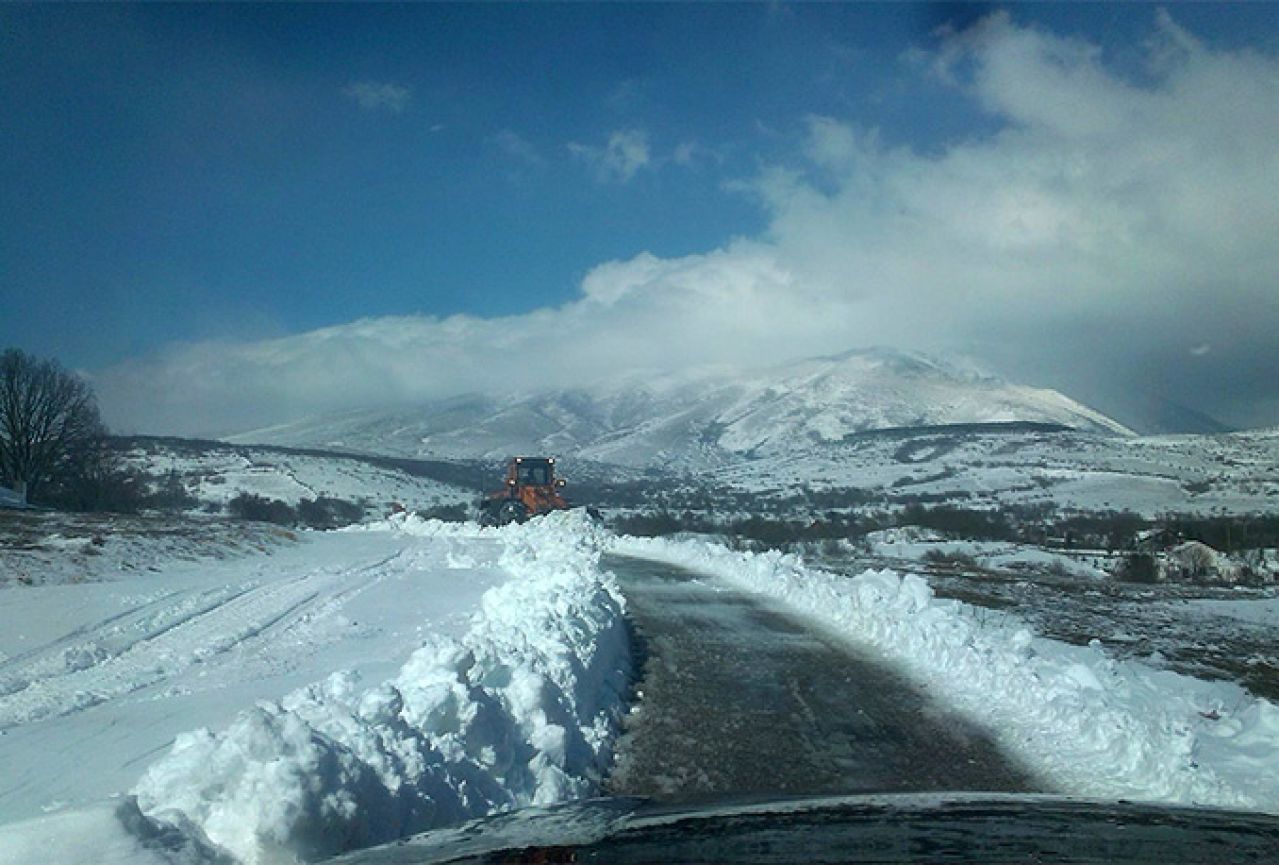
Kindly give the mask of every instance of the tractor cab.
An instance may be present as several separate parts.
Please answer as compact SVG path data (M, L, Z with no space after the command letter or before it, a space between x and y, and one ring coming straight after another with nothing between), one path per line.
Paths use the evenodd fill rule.
M551 457L513 457L507 466L504 488L487 495L480 503L480 521L482 525L496 526L517 522L555 510L569 509L570 505L558 492L565 486L565 479L555 477L555 459Z
M550 486L555 485L554 470L554 460L550 458L545 459L525 458L521 457L512 462L508 469L508 485L512 484L511 476L514 476L513 485Z

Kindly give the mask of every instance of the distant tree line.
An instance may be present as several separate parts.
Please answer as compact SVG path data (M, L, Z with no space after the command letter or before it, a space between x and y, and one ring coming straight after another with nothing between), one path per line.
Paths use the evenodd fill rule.
M1151 520L1125 510L1060 516L1044 505L983 509L948 505L930 507L915 503L896 510L830 512L812 517L756 515L744 517L719 516L713 513L658 509L614 516L609 523L618 532L640 536L660 536L685 532L733 536L765 546L782 548L795 543L830 540L859 541L871 532L897 527L922 527L952 538L989 541L1013 541L1060 548L1103 549L1121 551L1133 549L1142 533L1157 528L1170 537L1199 541L1228 554L1253 549L1279 547L1279 515L1209 516L1168 515ZM1145 561L1134 559L1134 577L1144 573Z
M230 515L239 519L267 522L285 526L330 529L345 526L361 521L366 513L366 505L332 497L320 496L313 499L303 499L293 506L279 499L272 499L250 493L241 493L228 502L227 510ZM423 517L458 522L468 519L467 507L463 505L448 505L417 512Z

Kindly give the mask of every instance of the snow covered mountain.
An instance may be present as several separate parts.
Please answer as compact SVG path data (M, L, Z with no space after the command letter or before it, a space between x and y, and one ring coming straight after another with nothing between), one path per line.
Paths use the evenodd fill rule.
M1125 426L1053 390L1018 385L919 354L872 348L747 372L707 369L652 376L638 374L582 388L502 396L470 395L398 411L363 411L247 432L230 438L235 442L317 447L404 456L451 458L499 458L517 452L552 453L624 465L645 466L661 463L696 468L791 452L797 448L839 442L856 433L885 428L1023 421L1062 425L1085 431L1129 435Z

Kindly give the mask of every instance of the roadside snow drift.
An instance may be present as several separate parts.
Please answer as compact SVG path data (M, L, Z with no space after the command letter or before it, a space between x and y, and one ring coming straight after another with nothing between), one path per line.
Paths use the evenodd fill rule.
M591 795L607 766L629 675L629 650L618 591L596 568L602 543L587 520L577 514L558 514L521 526L492 530L400 517L371 528L422 536L494 538L503 542L500 565L514 577L487 592L468 632L460 639L435 637L410 657L397 676L382 683L364 683L351 673L336 673L323 681L245 711L223 732L200 730L178 736L169 754L149 768L134 792L143 814L178 825L196 825L208 839L247 863L310 860L503 809Z
M934 695L991 730L1002 746L1062 793L1097 798L1118 798L1279 811L1279 708L1231 683L1204 681L1137 663L1115 661L1095 642L1086 648L1034 637L1017 618L935 597L923 578L886 571L868 571L853 579L809 568L795 555L740 553L706 541L621 538L614 551L663 560L724 579L735 586L779 599L791 608L898 663Z

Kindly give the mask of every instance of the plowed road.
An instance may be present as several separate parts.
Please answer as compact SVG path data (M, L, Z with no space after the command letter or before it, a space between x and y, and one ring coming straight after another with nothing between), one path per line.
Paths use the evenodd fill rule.
M998 751L987 734L939 706L890 667L765 600L675 566L615 555L604 562L620 579L635 629L643 667L637 708L629 718L609 787L612 794L648 796L666 801L819 794L931 791L1043 791L1043 786Z

